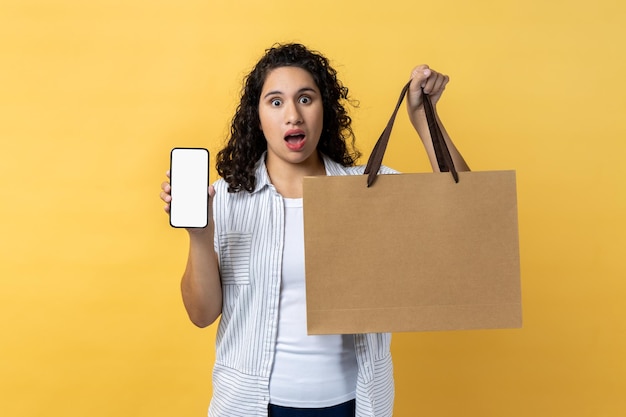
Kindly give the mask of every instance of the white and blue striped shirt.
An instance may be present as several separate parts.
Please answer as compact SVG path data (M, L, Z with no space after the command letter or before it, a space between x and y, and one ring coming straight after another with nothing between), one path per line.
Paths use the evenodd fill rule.
M215 248L219 257L223 296L223 307L216 338L216 360L213 372L213 396L209 410L209 417L267 417L269 397L269 381L274 358L277 335L284 235L284 206L282 197L271 184L262 155L256 170L256 186L252 193L246 192L229 193L227 184L222 178L214 184L216 192L213 202L215 226ZM356 395L356 417L387 417L392 415L394 392L393 372L390 349L391 334L357 334L354 338L358 368ZM363 174L364 167L344 167L324 156L325 173L330 176ZM385 174L396 172L384 166L379 173Z

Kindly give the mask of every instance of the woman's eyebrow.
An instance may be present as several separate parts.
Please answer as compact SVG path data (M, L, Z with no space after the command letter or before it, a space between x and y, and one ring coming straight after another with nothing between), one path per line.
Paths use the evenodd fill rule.
M282 92L278 90L272 90L274 91L270 91L263 96L264 99L268 97L268 96L275 95L282 95Z
M309 92L318 93L318 92L315 88L311 87L304 87L297 91L297 95L305 92ZM278 90L273 90L266 93L263 97L264 99L272 95L282 95L283 93L282 91Z

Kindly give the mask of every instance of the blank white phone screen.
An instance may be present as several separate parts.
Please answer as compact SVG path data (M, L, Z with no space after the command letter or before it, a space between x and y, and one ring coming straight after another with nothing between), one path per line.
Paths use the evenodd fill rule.
M174 148L171 152L170 177L171 190L170 223L172 227L197 228L207 227L208 222L208 196L209 174L209 153L207 149L201 148Z

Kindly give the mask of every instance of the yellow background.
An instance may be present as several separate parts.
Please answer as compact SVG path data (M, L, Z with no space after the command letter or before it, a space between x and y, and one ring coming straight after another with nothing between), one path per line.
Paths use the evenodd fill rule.
M387 119L399 91L413 66L425 62L453 77L439 110L453 138L474 170L517 169L524 312L524 329L394 335L393 347L397 384L396 416L567 416L614 417L626 415L625 191L626 114L626 6L620 0L430 1L363 1L73 0L3 0L0 6L0 197L0 416L205 416L211 390L210 378L215 328L196 330L185 316L178 288L187 248L186 233L170 228L158 196L172 146L204 146L215 152L222 145L243 77L266 47L277 41L300 41L328 55L361 107L352 113L361 150L367 155ZM406 172L430 169L404 113L398 119L385 163Z

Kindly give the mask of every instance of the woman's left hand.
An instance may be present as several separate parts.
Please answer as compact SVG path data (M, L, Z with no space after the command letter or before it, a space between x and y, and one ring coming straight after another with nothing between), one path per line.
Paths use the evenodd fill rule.
M422 87L425 93L429 95L433 106L435 106L442 94L449 80L448 76L430 69L428 65L421 65L414 68L411 74L411 83L409 88L407 104L409 113L414 114L417 112L423 112Z

